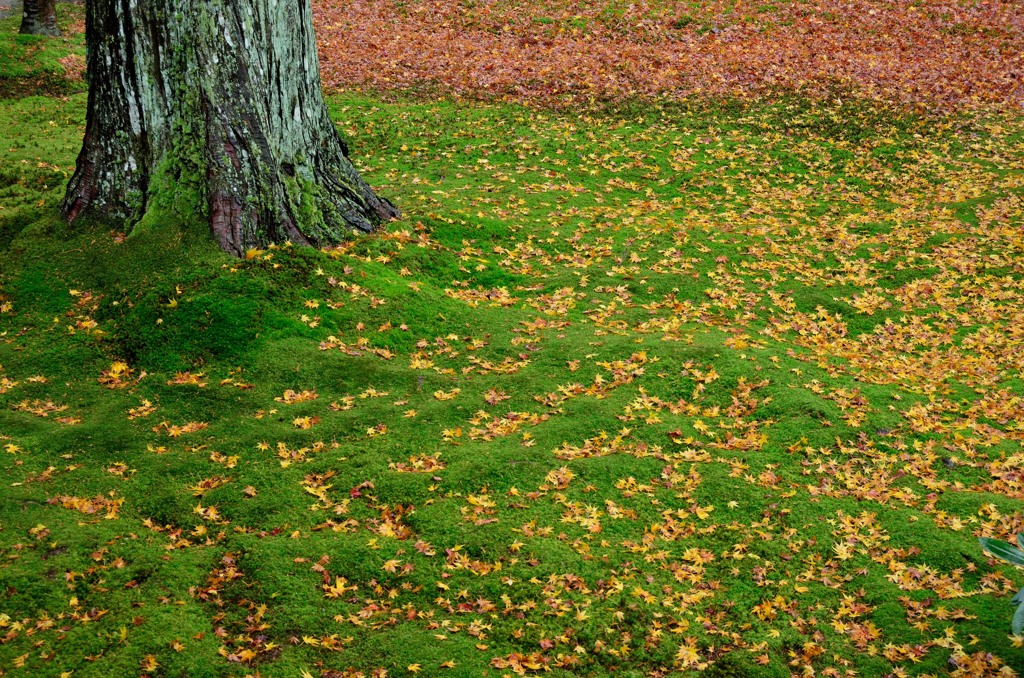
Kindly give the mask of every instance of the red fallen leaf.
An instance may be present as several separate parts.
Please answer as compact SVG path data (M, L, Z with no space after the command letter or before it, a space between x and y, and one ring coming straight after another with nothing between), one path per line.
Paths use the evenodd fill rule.
M368 489L374 489L373 483L369 481L364 481L364 482L350 489L349 493L351 498L357 498L362 496L361 490Z

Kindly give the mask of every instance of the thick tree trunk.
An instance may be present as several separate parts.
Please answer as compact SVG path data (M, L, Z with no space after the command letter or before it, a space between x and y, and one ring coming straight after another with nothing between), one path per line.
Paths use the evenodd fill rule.
M25 0L23 4L23 18L20 30L21 34L45 35L50 36L61 36L60 30L57 25L55 9L56 0Z
M86 8L89 96L86 136L62 208L69 221L86 214L138 222L153 206L203 213L222 248L239 256L248 249L286 240L318 246L336 242L352 229L367 231L398 214L389 201L377 197L355 170L323 100L309 0L90 0Z

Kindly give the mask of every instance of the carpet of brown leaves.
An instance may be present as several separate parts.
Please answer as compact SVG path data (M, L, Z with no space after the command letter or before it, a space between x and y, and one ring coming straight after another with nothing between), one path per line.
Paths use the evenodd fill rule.
M697 94L747 97L794 90L815 95L845 90L866 97L947 110L984 106L1017 107L1024 101L1024 15L1019 2L948 0L921 2L866 0L810 0L796 4L758 0L720 0L692 3L663 0L597 0L586 3L567 0L313 0L325 85L332 89L359 86L388 89L431 86L461 94L502 96L529 101L549 101L571 95L609 99L636 96Z

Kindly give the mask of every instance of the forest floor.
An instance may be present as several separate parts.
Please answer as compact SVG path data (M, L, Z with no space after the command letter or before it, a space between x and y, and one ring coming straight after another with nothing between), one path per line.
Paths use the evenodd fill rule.
M19 0L2 0L0 3L0 19L5 19L13 16L17 16L20 12L22 7L22 2Z
M366 179L405 213L375 237L357 237L328 252L281 246L233 260L216 250L204 228L68 229L55 213L83 134L86 98L73 65L82 59L80 10L61 5L67 39L15 40L16 18L0 26L0 244L0 676L665 676L700 671L709 676L1009 676L1024 673L1024 639L1011 635L1012 598L1024 575L981 551L978 536L1012 540L1024 527L1024 119L1007 100L937 111L881 99L796 92L720 99L653 95L528 101L508 92L478 97L439 81L420 83L414 95L369 84L333 92L328 103ZM469 18L504 5L463 3Z

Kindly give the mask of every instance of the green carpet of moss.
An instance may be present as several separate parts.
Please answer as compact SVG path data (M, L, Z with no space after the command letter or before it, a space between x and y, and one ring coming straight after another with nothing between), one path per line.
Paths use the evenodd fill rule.
M19 34L20 14L0 20L0 99L31 94L67 95L83 89L82 74L85 68L84 25L84 5L59 3L57 7L58 25L64 34L58 38Z
M1008 117L918 118L857 101L698 105L647 103L569 115L505 106L387 99L352 92L331 98L332 110L369 182L401 206L405 216L374 237L356 237L330 252L278 247L237 261L217 252L202 226L166 222L127 235L109 227L67 227L55 213L83 131L85 96L10 98L0 108L0 517L0 663L6 675L453 675L656 675L705 668L711 676L996 674L1001 666L1024 670L1024 653L1008 631L1020 573L984 557L976 538L1024 532L1020 326L1024 311L1022 120Z

